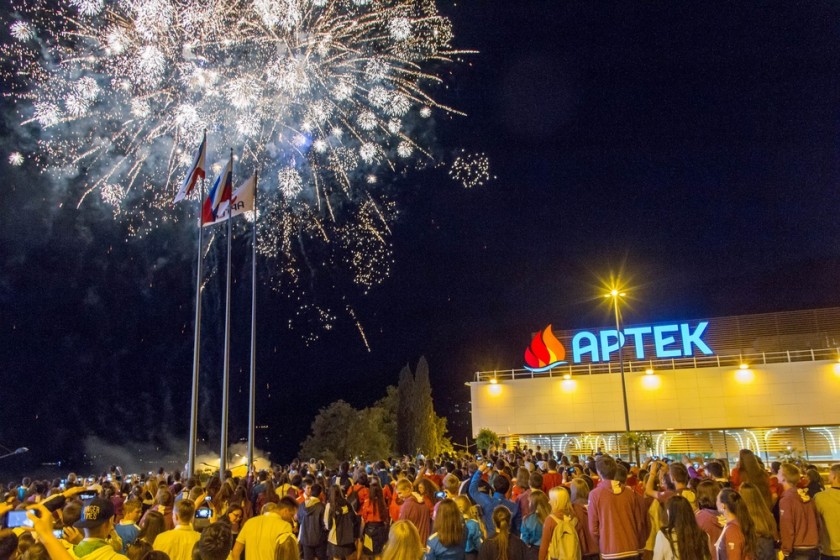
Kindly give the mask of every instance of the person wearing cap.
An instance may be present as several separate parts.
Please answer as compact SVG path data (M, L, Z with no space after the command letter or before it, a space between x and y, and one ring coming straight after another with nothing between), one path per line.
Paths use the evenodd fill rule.
M121 549L122 545L118 535L114 531L114 504L109 500L97 497L93 499L83 507L81 519L72 526L84 530L85 536L80 543L69 549L70 554L74 559L85 560L128 560L127 557L117 552L114 548Z
M201 534L194 530L192 523L196 510L194 502L188 499L183 499L176 504L173 513L173 520L176 524L174 528L159 534L154 540L153 549L167 554L171 560L191 560L194 546L199 540Z

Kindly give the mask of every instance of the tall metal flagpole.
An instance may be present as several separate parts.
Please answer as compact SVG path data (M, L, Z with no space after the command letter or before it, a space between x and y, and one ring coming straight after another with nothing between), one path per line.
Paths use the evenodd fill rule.
M226 296L226 307L225 330L223 383L223 393L221 435L220 466L219 477L224 482L224 473L227 468L228 426L229 398L230 358L230 330L231 308L231 245L232 229L231 202L229 198L227 210L228 214L227 251ZM232 168L233 148L230 152L230 171L232 176ZM227 177L223 180L227 183Z
M255 170L254 177L254 216L252 236L252 295L251 318L251 352L250 375L249 404L249 427L247 457L248 469L252 470L254 465L255 431L256 355L256 320L255 316L256 308L256 293L257 289L256 272L256 259L258 207L258 174Z
M202 207L204 200L204 179L202 176L200 190L198 220L198 236L195 313L193 371L191 395L190 433L189 438L187 468L187 477L192 476L195 472L195 468L197 437L200 354L201 299L201 288L203 280L203 265L202 252L203 238ZM206 147L206 129L203 141Z

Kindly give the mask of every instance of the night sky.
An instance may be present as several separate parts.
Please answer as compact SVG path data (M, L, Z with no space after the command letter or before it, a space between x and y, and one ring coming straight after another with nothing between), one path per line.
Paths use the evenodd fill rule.
M367 336L370 352L344 311L308 345L307 324L288 330L297 303L265 286L259 290L258 424L270 425L257 442L277 460L295 454L317 409L341 397L360 408L380 398L405 365L427 356L437 412L450 418L456 440L469 435L468 411L468 382L476 370L519 368L531 333L552 322L555 329L597 327L612 321L601 294L611 275L624 277L629 299L624 318L629 322L686 319L839 305L840 207L840 6L835 2L755 2L699 3L503 1L474 1L438 4L453 21L456 48L479 50L455 65L437 97L468 114L436 121L436 151L451 159L461 151L487 153L495 180L468 190L449 179L444 168L415 171L386 185L399 203L400 217L393 229L394 261L390 278L363 297L347 295ZM31 448L30 454L0 461L0 474L34 470L54 461L80 470L81 453L114 444L158 458L169 452L184 458L192 364L194 232L169 225L142 239L127 238L124 224L93 204L76 209L79 184L47 189L35 166L9 167L5 157L20 142L10 100L3 98L4 122L0 131L0 395L0 446ZM220 396L223 283L212 283L204 309L201 426L210 450L217 450ZM247 434L249 260L241 254L234 258L236 284L232 369L231 441Z

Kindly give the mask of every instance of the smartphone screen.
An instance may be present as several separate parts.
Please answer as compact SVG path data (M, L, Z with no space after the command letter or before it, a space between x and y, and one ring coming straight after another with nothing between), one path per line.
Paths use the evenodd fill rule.
M211 517L212 509L205 507L196 509L195 519L208 519Z
M6 522L7 528L28 527L33 527L33 523L27 516L25 510L15 510L7 513Z

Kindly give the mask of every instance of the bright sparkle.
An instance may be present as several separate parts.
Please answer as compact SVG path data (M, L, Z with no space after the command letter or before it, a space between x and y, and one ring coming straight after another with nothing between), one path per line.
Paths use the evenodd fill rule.
M10 33L15 39L21 42L26 42L36 37L35 28L30 24L23 21L15 21L10 26Z

